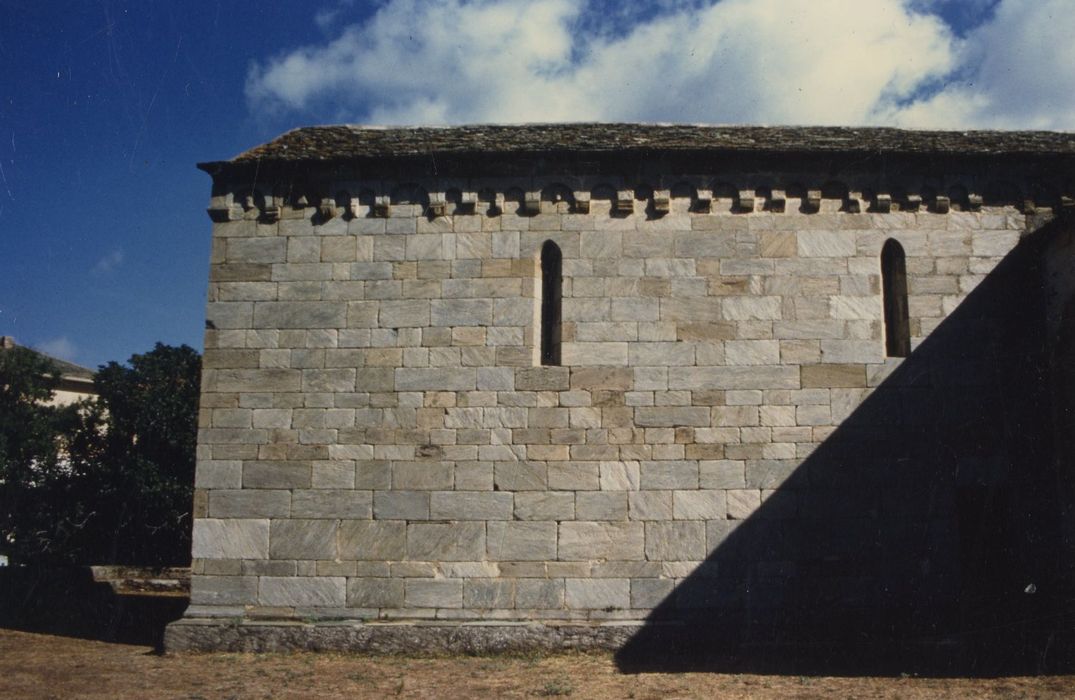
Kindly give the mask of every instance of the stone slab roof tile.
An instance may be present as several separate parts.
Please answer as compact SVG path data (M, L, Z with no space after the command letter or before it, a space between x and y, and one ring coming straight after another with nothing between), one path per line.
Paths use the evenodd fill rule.
M718 126L610 123L579 123L573 124L481 125L446 127L374 127L351 125L317 126L294 129L269 142L244 152L226 163L237 165L258 161L287 162L343 161L360 158L386 158L444 154L449 155L642 152L649 151L675 152L884 154L959 155L1075 155L1075 133L1039 131L934 131L887 128ZM224 163L205 163L205 168Z

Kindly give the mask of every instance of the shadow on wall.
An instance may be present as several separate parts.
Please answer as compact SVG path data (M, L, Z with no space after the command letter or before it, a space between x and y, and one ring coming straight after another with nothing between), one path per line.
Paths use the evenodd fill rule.
M1042 230L1022 241L934 332L781 484L749 519L737 523L698 569L652 612L643 628L616 655L621 671L707 670L807 674L1000 674L1059 670L1066 660L1057 631L1075 625L1061 583L1058 478L1052 451L1051 406L1042 257L1049 230Z

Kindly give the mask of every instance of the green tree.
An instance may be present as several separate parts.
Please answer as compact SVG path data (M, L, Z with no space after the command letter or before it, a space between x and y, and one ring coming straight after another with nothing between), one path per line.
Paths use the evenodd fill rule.
M64 548L67 531L65 516L72 473L67 457L65 437L74 431L79 419L76 407L55 407L47 405L60 378L58 367L46 357L26 348L16 347L0 351L0 551L15 561L57 557Z
M0 548L16 562L172 565L189 562L200 365L199 353L187 346L173 347L158 343L152 351L131 357L128 366L113 362L101 367L94 377L99 398L66 408L46 407L58 377L50 361L31 351L16 347L0 354Z
M182 564L189 561L198 402L200 382L200 356L189 346L172 347L158 343L151 352L130 357L129 367L113 362L101 367L94 377L99 399L90 407L71 445L72 462L75 466L83 502L94 504L83 513L85 525L74 547L84 561L150 565Z

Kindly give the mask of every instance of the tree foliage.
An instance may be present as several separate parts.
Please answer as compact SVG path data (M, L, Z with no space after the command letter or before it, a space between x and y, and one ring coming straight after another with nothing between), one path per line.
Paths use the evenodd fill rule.
M4 427L0 439L0 506L10 517L0 515L0 549L17 561L162 565L189 562L200 357L189 346L171 347L158 343L150 353L132 356L127 366L113 362L101 367L94 377L99 399L59 410L41 404L51 394L54 372L41 357L25 350L9 372L12 380L0 379L4 395L0 400L0 424L7 425L9 415L35 428L22 437L9 438ZM19 349L0 353L0 361Z

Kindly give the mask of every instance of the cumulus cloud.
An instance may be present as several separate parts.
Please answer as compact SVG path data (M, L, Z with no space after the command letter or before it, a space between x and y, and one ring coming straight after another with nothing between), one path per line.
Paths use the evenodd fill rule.
M125 255L122 249L114 249L99 259L91 269L91 273L96 276L105 275L113 271L124 263Z
M256 112L301 114L315 121L346 121L393 124L607 120L793 124L889 124L958 127L978 126L1075 127L1072 46L1063 36L1073 27L1059 0L975 0L993 15L976 26L957 31L944 20L948 0L860 0L851 12L845 0L664 0L605 15L605 4L578 0L388 0L363 21L345 26L347 2L326 10L341 33L326 44L300 48L251 66L246 86L247 101Z
M65 336L62 336L38 343L34 346L42 352L50 356L70 361L73 361L77 354L78 350L76 346L70 339Z

